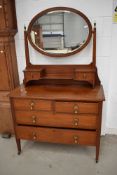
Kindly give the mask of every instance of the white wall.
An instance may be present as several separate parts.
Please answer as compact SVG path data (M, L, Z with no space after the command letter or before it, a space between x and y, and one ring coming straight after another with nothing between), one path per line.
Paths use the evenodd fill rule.
M102 128L103 134L106 130L106 132L117 133L117 118L116 114L117 98L117 77L115 81L115 76L117 72L117 48L116 50L117 44L117 24L112 24L112 10L113 0L87 0L89 1L83 0L78 1L74 0L57 0L59 1L51 0L16 0L16 6L18 26L18 32L16 36L16 47L18 63L20 79L21 83L23 79L23 75L22 71L25 67L24 39L23 32L24 25L28 26L30 21L34 15L47 8L55 6L66 6L70 7L75 8L81 11L90 19L92 23L96 20L97 26L97 61L98 73L102 83L104 87L106 101L104 102L103 111L103 121ZM74 55L67 58L50 58L40 54L35 51L30 47L31 52L30 53L32 62L35 64L74 64L89 63L91 59L92 51L92 47L90 43L87 48L86 48L79 54Z

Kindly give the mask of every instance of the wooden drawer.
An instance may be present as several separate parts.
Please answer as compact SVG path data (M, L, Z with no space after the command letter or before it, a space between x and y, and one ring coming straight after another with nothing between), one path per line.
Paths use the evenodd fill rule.
M77 102L56 102L55 105L55 110L58 114L59 112L62 113L73 113L75 115L79 115L77 114L82 113L97 114L98 112L98 103L93 103Z
M50 111L52 107L51 106L51 101L45 100L40 100L30 99L32 100L28 99L14 99L13 102L15 110L31 110L29 111L37 110L41 110Z
M40 77L40 72L35 72L31 71L33 72L29 71L26 71L25 74L25 78L27 81L32 80L39 80L41 76Z
M55 113L55 114L51 112L45 112L39 111L41 112L25 111L15 111L16 119L17 124L31 125L46 126L56 127L71 128L75 128L92 129L96 129L96 115L81 114L77 116L75 116L71 114L65 114Z
M96 132L94 131L83 131L77 130L61 129L49 128L37 127L39 128L33 127L28 127L18 126L17 128L16 126L17 137L21 139L32 140L43 142L59 143L68 144L73 144L88 145L92 145L92 146L96 145Z
M73 79L80 81L84 81L89 83L94 86L92 87L94 87L95 83L95 72L81 72L83 71L79 72L81 71L76 71L75 74L75 78Z
M33 80L38 80L44 76L45 74L45 70L41 68L37 69L25 69L24 72L24 82L25 84L30 81Z
M93 81L95 76L94 71L93 73L91 72L76 72L75 75L75 79L79 80L80 81L84 81L82 80L89 81Z

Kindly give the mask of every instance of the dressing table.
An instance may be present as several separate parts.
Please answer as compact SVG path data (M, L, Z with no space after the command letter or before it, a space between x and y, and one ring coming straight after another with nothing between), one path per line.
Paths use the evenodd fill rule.
M99 155L100 139L101 128L102 108L104 97L103 87L102 86L99 79L96 66L96 23L93 28L88 18L81 12L75 9L66 7L54 7L45 10L36 15L31 21L29 25L28 30L24 29L26 62L26 67L24 71L24 79L23 84L11 92L10 97L15 134L18 151L19 155L21 152L21 146L20 139L39 141L40 142L45 142L67 144L71 144L93 146L96 148L96 162L98 162ZM93 47L92 56L92 63L85 65L34 65L30 63L29 48L29 41L32 46L37 51L49 57L59 57L59 59L75 54L81 51L91 42ZM72 21L72 29L70 26L70 21Z

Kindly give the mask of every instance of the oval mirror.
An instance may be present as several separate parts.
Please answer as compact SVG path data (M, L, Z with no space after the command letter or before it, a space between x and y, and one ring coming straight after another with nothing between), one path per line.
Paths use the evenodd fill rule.
M55 7L43 11L36 15L32 20L29 25L28 30L28 38L32 46L38 51L45 55L51 56L54 57L62 57L71 55L76 53L80 51L87 46L91 38L92 32L92 27L90 22L88 18L82 13L72 8L62 7Z

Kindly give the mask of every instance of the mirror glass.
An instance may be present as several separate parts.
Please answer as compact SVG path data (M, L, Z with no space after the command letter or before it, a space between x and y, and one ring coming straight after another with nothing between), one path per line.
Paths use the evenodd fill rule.
M87 42L89 35L89 25L85 19L79 14L75 13L71 11L63 10L54 10L56 11L51 11L37 18L37 16L33 23L30 30L30 39L33 45L36 49L49 54L54 55L58 54L63 55L74 52L76 50L80 50L83 45Z

